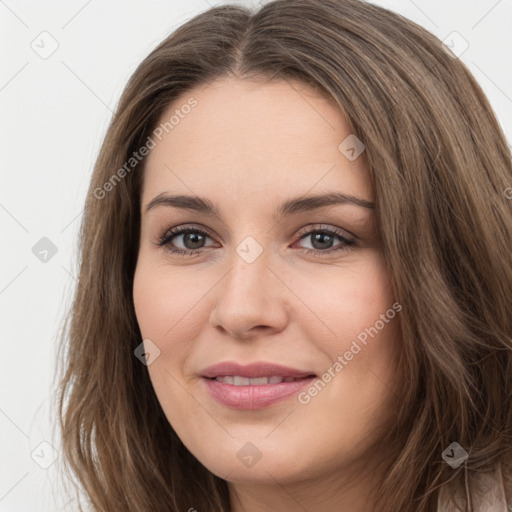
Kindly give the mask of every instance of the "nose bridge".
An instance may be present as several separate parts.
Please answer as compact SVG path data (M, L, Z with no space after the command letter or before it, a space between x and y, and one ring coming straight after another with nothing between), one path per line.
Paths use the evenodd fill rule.
M270 249L259 243L255 238L248 236L241 241L234 249L231 259L231 269L225 277L216 295L212 320L217 326L221 326L233 335L239 337L244 337L254 327L270 327L276 330L281 330L286 323L287 315L284 298L279 295L284 291L271 279L276 279L273 275Z
M261 299L265 292L270 290L265 290L266 275L271 271L268 268L270 252L268 247L264 248L253 236L246 236L236 247L232 259L232 269L227 278L228 281L227 286L229 293L234 293L237 299L244 299L245 294L252 300Z

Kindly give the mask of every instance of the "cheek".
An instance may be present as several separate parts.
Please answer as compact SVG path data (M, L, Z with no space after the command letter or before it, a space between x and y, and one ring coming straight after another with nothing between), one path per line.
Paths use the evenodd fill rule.
M156 340L161 344L165 339L167 344L172 340L188 345L187 341L194 338L199 330L204 319L197 318L201 312L200 303L211 287L206 279L196 275L192 281L190 272L184 272L159 263L152 264L150 260L139 260L134 277L133 298L137 320L143 337Z
M184 378L183 368L194 347L194 341L198 336L204 319L198 320L200 299L207 291L199 278L192 283L184 282L186 274L142 255L138 262L134 277L133 296L135 311L142 338L151 340L159 349L159 355L148 367L149 376L158 399L169 422L175 426L183 421L183 411L187 409L190 396L182 390L188 385Z
M381 256L377 253L369 253L366 258L361 258L357 265L342 267L329 266L318 271L314 276L297 272L292 281L294 291L307 307L305 316L298 320L302 328L308 329L308 340L321 340L324 351L332 355L348 348L346 343L360 335L362 339L377 322L377 331L390 331L391 321L398 313L393 309L394 295L390 279ZM386 317L383 325L381 314ZM309 321L303 321L307 317Z
M297 294L307 298L306 302L312 314L308 314L310 321L301 321L300 325L308 339L315 343L317 349L323 353L325 362L323 378L316 389L306 390L302 403L309 403L318 410L329 411L329 404L342 400L345 411L350 411L355 417L362 414L366 408L368 419L381 408L381 404L394 397L400 385L396 369L401 343L400 320L401 305L395 301L391 282L381 256L376 254L356 269L329 269L325 274L318 274L313 288L311 279L298 276L295 282ZM337 413L330 411L337 420Z

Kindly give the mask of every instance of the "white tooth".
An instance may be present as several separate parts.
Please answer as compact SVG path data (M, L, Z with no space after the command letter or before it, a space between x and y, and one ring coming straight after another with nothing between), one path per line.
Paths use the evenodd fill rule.
M250 379L245 377L235 376L233 377L234 381L233 384L238 386L243 385L249 385L250 383Z
M250 381L250 385L263 385L268 384L268 378L266 377L262 377L258 378L251 378Z
M220 382L240 386L254 385L258 385L277 384L284 382L292 382L296 380L295 378L291 377L272 376L268 377L250 378L239 376L218 376L214 379Z

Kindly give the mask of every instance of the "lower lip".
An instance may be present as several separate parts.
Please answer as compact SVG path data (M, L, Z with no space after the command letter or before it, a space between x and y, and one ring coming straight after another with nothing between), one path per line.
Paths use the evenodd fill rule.
M214 379L204 378L207 387L211 395L215 400L224 405L235 409L254 410L263 408L284 400L297 393L303 388L315 381L316 377L311 377L289 382L284 382L276 384L257 385L237 386L218 381Z

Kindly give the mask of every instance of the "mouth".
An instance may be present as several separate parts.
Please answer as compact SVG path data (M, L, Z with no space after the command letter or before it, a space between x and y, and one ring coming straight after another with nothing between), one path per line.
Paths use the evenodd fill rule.
M232 409L253 410L261 409L290 398L306 386L311 384L318 376L312 372L304 371L294 368L289 368L270 363L255 363L245 366L230 362L224 362L205 369L201 375L211 397L217 402Z
M228 384L236 386L249 386L266 385L279 384L283 382L294 382L309 377L296 378L292 377L274 376L251 378L236 375L232 376L231 375L227 376L219 376L209 380L214 380ZM314 375L309 376L314 378Z

